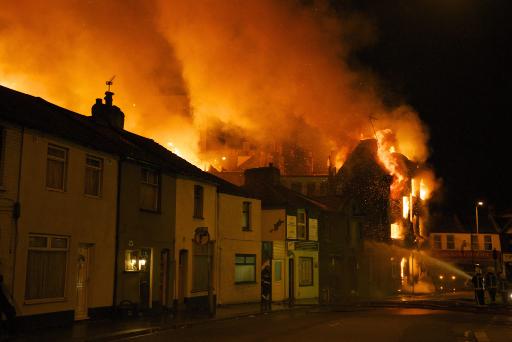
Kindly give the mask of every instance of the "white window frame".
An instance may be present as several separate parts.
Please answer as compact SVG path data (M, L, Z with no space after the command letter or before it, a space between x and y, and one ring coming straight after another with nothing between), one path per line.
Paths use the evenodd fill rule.
M66 191L67 179L68 162L69 156L69 149L64 147L49 143L47 147L47 159L46 182L46 187L48 190L64 192ZM62 188L55 188L48 185L48 166L50 160L63 163ZM63 158L52 155L50 155L50 149L59 150L65 153Z
M492 235L484 235L484 250L487 251L491 251L493 250ZM485 240L489 240L489 242L487 241ZM489 247L489 248L486 247L490 246Z
M442 235L438 234L434 234L433 237L433 247L436 249L442 249Z
M252 229L251 221L252 207L252 203L248 201L244 201L242 204L242 230L245 231L251 231Z
M140 187L152 187L155 191L155 197L153 200L153 205L151 208L147 207L144 207L142 201L142 196L139 201L139 206L141 210L153 212L158 212L160 208L160 189L161 177L159 171L154 168L146 167L142 166L141 169ZM143 179L143 172L146 171L145 176ZM150 176L153 175L153 177Z
M236 267L239 266L249 266L253 268L252 280L247 280L241 281L236 279L236 275L235 278L235 284L248 284L255 283L256 281L256 263L257 259L256 254L235 254L235 275L236 273ZM249 259L252 258L254 262L249 262L246 260L251 260ZM243 260L242 262L237 261L240 259L244 259Z
M25 282L24 303L29 304L33 304L53 302L60 302L66 300L67 283L69 255L69 248L70 238L69 236L46 234L32 234L32 233L28 235L27 248L27 255L26 274L25 279L27 279L29 270L29 255L30 251L43 251L51 253L52 252L65 252L65 262L64 275L63 296L47 298L42 298L26 299L28 282ZM46 246L42 247L43 246L31 247L30 244L30 238L33 237L46 238ZM65 239L66 241L66 248L56 247L52 246L52 238Z
M102 158L87 154L85 161L85 168L84 189L84 193L86 196L97 197L101 197L103 188L103 178L104 162L103 158ZM88 169L93 172L97 170L99 179L98 180L97 194L87 193L87 177ZM98 162L99 166L88 164L89 160L93 160Z
M455 245L455 235L451 234L447 234L446 237L446 249L449 250L454 250L456 246ZM452 244L450 247L450 236L452 240Z
M305 209L298 209L297 212L297 239L300 240L307 240L307 217ZM302 215L303 220L301 223L301 216Z

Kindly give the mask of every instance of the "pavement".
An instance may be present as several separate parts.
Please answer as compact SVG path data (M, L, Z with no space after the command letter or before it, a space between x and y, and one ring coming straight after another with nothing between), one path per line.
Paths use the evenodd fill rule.
M403 294L377 299L361 299L356 302L333 305L319 305L316 300L297 301L292 305L285 303L273 303L270 309L263 309L260 303L254 303L218 306L215 317L185 314L174 316L170 314L163 314L133 318L96 320L76 322L71 326L51 329L37 330L20 333L16 338L6 339L10 341L112 341L153 334L173 329L180 329L194 325L217 321L228 320L265 315L280 312L296 310L306 310L310 312L335 312L363 310L370 307L377 308L418 308L492 314L512 314L512 305L507 305L500 302L482 306L477 305L474 301L473 292L456 292L454 293L432 294ZM489 298L485 299L489 302Z

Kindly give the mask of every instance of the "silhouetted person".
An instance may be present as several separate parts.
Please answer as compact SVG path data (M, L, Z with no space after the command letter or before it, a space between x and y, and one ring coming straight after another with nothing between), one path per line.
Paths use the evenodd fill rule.
M472 278L472 281L475 293L475 299L477 304L480 305L484 305L484 278L481 273L482 272L478 269L477 269L475 274Z
M0 316L3 314L6 318L6 323L5 321L6 329L10 335L15 333L15 320L16 314L15 309L12 303L11 304L10 296L4 287L3 280L3 275L0 275Z
M491 300L491 303L495 303L496 299L497 285L497 278L494 272L493 272L489 270L488 271L485 276L485 287L488 293Z
M262 294L262 299L263 309L265 310L269 310L271 305L271 269L269 264L267 262L263 268L261 272Z

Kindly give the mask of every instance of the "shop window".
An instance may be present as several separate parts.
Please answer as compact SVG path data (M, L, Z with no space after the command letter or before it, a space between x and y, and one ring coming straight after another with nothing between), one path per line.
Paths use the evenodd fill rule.
M299 257L299 286L313 286L313 258L311 257Z
M48 189L64 191L65 189L66 178L68 157L68 150L64 148L53 145L49 145L47 151L47 163L46 182L46 186Z
M102 188L103 168L103 159L91 156L86 156L85 175L85 194L93 196L100 196Z
M134 250L125 250L125 272L144 272L147 270L149 257L146 252L142 252L141 250L136 249Z
M27 301L36 300L42 300L63 299L65 296L65 284L67 271L68 237L62 236L42 235L30 234L29 241L26 276L25 298Z
M256 254L235 254L235 283L251 283L256 281Z
M282 261L280 260L276 260L274 263L274 280L277 281L281 281L282 277Z

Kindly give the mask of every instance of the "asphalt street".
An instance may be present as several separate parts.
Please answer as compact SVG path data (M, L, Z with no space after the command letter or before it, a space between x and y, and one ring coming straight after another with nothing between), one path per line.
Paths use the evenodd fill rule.
M512 317L505 315L413 308L362 308L357 310L335 311L328 311L317 309L280 312L212 322L166 330L146 335L124 339L132 341L298 341L411 341L417 342L428 341L440 342L445 341L512 341Z

